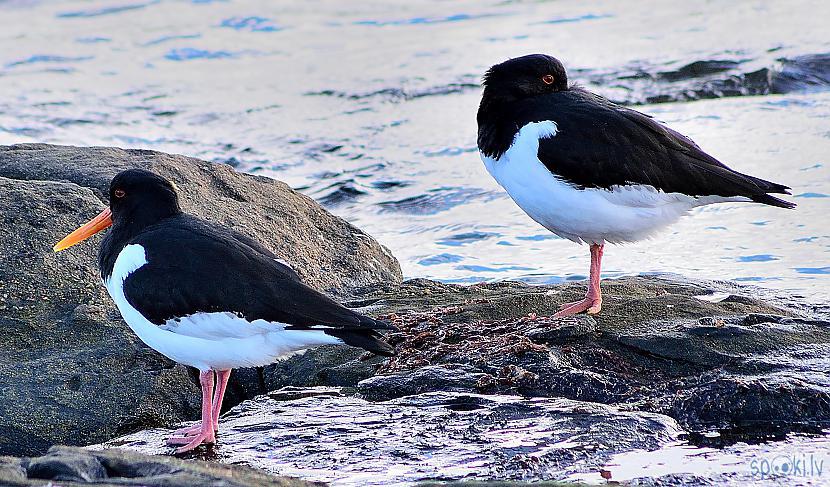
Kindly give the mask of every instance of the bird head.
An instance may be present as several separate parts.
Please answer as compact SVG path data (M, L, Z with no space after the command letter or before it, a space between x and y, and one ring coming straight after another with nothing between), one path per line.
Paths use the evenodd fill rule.
M554 57L542 54L533 54L524 56L513 58L491 67L484 75L483 82L485 89L485 96L510 99L520 99L550 93L567 90L568 86L567 72L561 62Z
M95 217L68 235L52 248L57 252L70 247L113 225L123 227L128 226L136 230L143 228L165 218L181 213L175 187L170 181L152 172L140 169L130 169L118 173L111 182L109 190L110 205Z

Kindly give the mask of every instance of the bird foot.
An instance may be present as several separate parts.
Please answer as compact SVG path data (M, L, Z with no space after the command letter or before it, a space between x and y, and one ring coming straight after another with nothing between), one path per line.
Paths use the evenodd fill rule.
M187 436L191 436L197 434L201 431L201 421L191 426L178 429L174 431L171 437Z
M171 437L192 436L198 434L201 430L201 421L191 426L178 429L174 431ZM218 432L218 422L214 424L214 433Z
M215 433L212 427L204 428L199 424L197 430L191 430L192 427L179 430L166 440L168 445L184 445L176 450L177 455L194 449L202 444L215 443ZM174 436L181 430L185 436Z
M602 299L586 296L583 300L566 303L559 307L559 311L552 316L555 318L559 318L574 315L583 312L587 312L587 314L591 315L599 313L601 309Z

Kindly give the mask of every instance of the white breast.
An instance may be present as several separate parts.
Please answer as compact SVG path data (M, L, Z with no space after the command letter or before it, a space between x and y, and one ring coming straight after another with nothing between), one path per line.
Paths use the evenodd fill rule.
M610 189L579 189L553 175L538 158L539 139L557 136L557 126L553 121L531 122L521 128L514 138L512 145L500 158L496 159L480 154L488 171L529 216L555 234L579 243L583 242L601 244L607 242L617 243L637 241L648 237L672 223L696 206L735 199L716 197L697 198L678 193L665 193L649 185L635 185L615 186Z
M343 343L338 339L319 331L285 330L285 324L257 320L249 322L230 311L219 313L198 313L171 320L161 326L154 325L127 301L124 291L124 281L132 273L147 263L145 249L140 245L132 244L124 247L117 257L111 276L105 281L105 286L128 325L144 343L174 361L203 370L222 370L240 367L263 366L294 353L317 345Z

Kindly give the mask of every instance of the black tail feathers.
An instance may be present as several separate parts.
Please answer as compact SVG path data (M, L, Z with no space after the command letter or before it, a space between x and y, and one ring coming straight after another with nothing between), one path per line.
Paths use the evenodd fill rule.
M796 207L796 204L780 199L767 193L791 195L790 188L781 184L775 183L751 176L746 176L760 190L750 196L752 201L777 207L791 209Z
M340 339L346 344L352 346L362 348L375 354L389 357L395 355L395 349L383 340L383 336L376 331L371 329L326 329L325 333Z
M797 206L795 203L789 202L773 196L769 194L763 193L765 194L755 195L751 196L752 201L773 206L782 208L791 209L795 208Z

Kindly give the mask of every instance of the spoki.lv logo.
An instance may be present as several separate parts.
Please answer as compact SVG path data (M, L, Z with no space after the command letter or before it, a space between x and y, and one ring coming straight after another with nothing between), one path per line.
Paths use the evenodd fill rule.
M824 458L813 454L806 454L795 453L791 454L784 454L769 458L765 457L760 457L752 459L750 463L751 476L757 479L763 479L777 477L819 477L823 475Z

